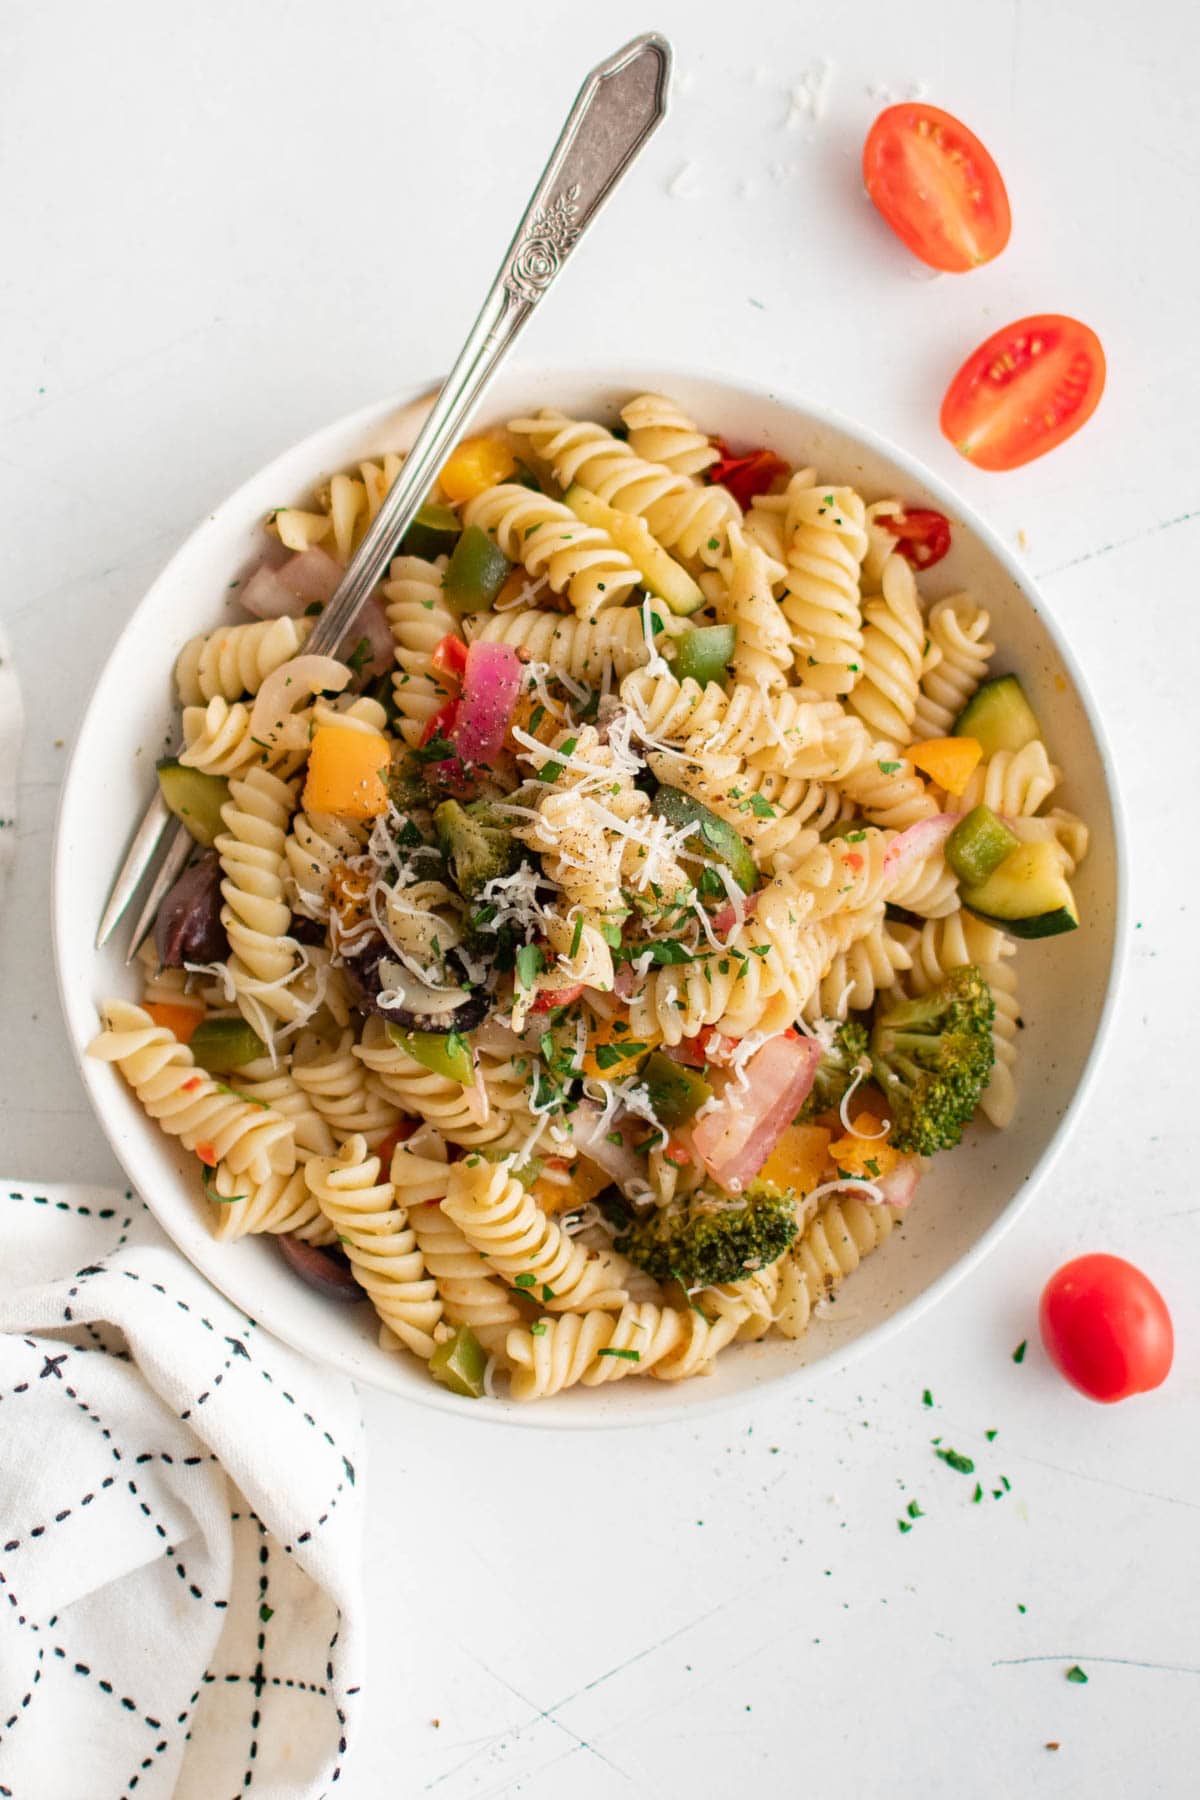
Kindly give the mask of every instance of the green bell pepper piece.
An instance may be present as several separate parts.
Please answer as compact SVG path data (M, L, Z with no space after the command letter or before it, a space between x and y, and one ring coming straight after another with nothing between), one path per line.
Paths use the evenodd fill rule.
M429 1365L431 1375L453 1393L470 1398L480 1398L485 1391L484 1380L487 1362L486 1353L471 1330L463 1325L453 1336L434 1350Z
M713 1089L709 1082L697 1071L677 1062L663 1053L655 1050L649 1057L639 1073L639 1083L645 1088L656 1116L661 1124L671 1130L688 1123L704 1103L712 1097Z
M474 1082L474 1066L470 1040L456 1032L442 1033L424 1030L408 1030L392 1022L387 1022L387 1033L391 1041L422 1066L436 1074L466 1087Z
M266 1046L251 1026L242 1019L228 1018L203 1019L189 1039L189 1047L197 1065L214 1075L225 1074L268 1054Z
M965 815L951 832L946 842L946 861L964 887L974 887L986 880L1018 844L1018 838L990 808L981 804Z
M736 643L737 628L733 625L716 625L694 628L684 633L678 640L674 668L678 680L691 678L703 686L710 682L721 683L725 680Z
M448 604L458 612L483 611L491 607L513 566L483 530L471 525L463 532L454 548L443 578L443 591Z

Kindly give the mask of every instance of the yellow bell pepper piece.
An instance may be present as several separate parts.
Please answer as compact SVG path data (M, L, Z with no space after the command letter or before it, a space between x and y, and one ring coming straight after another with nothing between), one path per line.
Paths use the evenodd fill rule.
M961 796L965 791L971 776L982 758L982 748L979 742L969 737L950 737L919 742L908 747L907 754L915 766L927 774L950 795Z
M581 1061L584 1074L605 1083L618 1081L635 1072L637 1065L654 1045L660 1041L660 1033L648 1038L635 1038L626 1018L620 1017L600 1022L590 1038L587 1050Z
M385 811L388 804L387 773L390 762L390 744L382 734L336 726L320 726L313 735L302 802L305 811L326 812L351 819L372 819Z
M579 1156L557 1176L549 1171L539 1176L530 1189L531 1195L545 1213L550 1214L572 1211L580 1208L611 1184L612 1177L584 1156Z
M791 1125L784 1131L756 1179L767 1184L778 1192L802 1196L820 1184L827 1164L831 1132L820 1126Z
M465 439L457 445L440 472L439 482L446 499L455 504L468 501L489 488L507 480L516 470L516 459L511 449L501 439L484 435Z
M851 1133L830 1144L829 1154L836 1167L843 1175L870 1180L887 1175L901 1160L900 1153L886 1141L883 1118L864 1110L853 1118Z

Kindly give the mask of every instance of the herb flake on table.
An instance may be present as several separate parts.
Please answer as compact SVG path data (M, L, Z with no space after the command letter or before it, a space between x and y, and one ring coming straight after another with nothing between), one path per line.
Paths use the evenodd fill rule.
M1089 1680L1088 1674L1076 1663L1065 1672L1066 1680L1076 1684L1087 1684Z
M950 1448L936 1448L935 1453L937 1457L957 1472L965 1474L975 1473L975 1465L972 1459Z

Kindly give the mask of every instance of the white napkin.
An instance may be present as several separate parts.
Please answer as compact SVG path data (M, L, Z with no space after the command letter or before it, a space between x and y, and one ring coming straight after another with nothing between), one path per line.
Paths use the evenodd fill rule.
M174 1250L138 1199L119 1192L14 1183L0 1185L0 1372L0 1796L14 1800L233 1800L299 1800L326 1794L343 1771L361 1677L362 1424L353 1388L288 1351L214 1291Z

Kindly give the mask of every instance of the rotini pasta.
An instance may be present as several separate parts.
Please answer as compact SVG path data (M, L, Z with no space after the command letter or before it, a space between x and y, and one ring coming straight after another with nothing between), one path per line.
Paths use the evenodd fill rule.
M849 704L879 741L903 746L913 740L913 726L925 657L926 626L920 610L913 571L903 556L893 550L881 567L879 596L863 600L862 676L849 694Z
M554 593L566 593L580 618L589 619L605 608L621 604L642 578L627 554L616 547L603 529L585 524L564 504L519 485L505 484L485 491L466 505L463 522L487 531L510 561L519 561L535 577L544 575Z
M936 602L928 612L928 637L941 656L922 676L916 710L912 722L913 740L922 741L950 735L961 711L985 675L995 645L986 640L990 622L988 612L974 605L968 596L957 596Z
M88 1047L91 1056L116 1064L149 1116L212 1169L224 1162L234 1174L248 1174L254 1181L266 1181L272 1173L287 1174L295 1167L296 1149L291 1123L264 1105L244 1101L196 1066L190 1051L140 1008L118 1000L109 1000L102 1007L103 1030Z
M534 417L510 421L509 430L526 441L539 461L548 467L562 490L577 482L617 510L643 517L657 543L688 561L715 567L727 550L729 526L741 519L740 507L724 487L703 486L665 466L646 460L599 424L575 420L549 407Z
M542 1212L520 1182L507 1174L503 1165L489 1163L477 1156L470 1156L452 1167L443 1209L497 1275L553 1312L578 1311L585 1307L618 1311L629 1299L623 1281L623 1258L588 1252Z
M293 615L232 624L192 637L176 659L186 766L228 786L181 780L221 814L209 860L187 869L157 937L134 971L146 1006L107 1001L92 1053L116 1066L151 1118L198 1158L214 1236L298 1239L306 1266L371 1298L385 1350L418 1359L457 1392L536 1400L642 1375L667 1382L704 1374L729 1346L804 1333L820 1305L894 1229L930 1155L955 1145L974 1117L999 1128L1014 1119L1019 1011L1014 936L964 909L955 870L977 805L998 813L1023 845L973 905L1025 932L1069 928L1079 911L1066 884L1088 851L1087 823L1058 805L1053 731L981 761L957 798L921 775L967 754L917 743L952 736L993 657L989 615L966 593L925 603L922 570L945 550L947 522L769 455L734 456L664 394L629 398L616 431L551 407L459 446L408 541L445 554L395 556L382 587L395 667L377 679L303 656L311 628L298 591ZM340 472L266 526L299 559L294 586L323 596L363 539L402 463L391 454ZM960 1061L924 1095L911 1035L951 1003L958 1009L947 1052ZM1008 679L973 702L976 726L1006 717L1033 731Z
M255 695L268 673L300 652L311 628L311 621L286 617L238 625L194 637L184 647L177 661L175 672L180 701L183 706L200 706L218 697L232 703L245 695Z
M403 1206L396 1204L395 1190L362 1136L350 1136L335 1158L310 1158L303 1173L309 1189L345 1251L356 1278L367 1293L382 1323L411 1351L426 1359L436 1348L435 1335L444 1309L435 1282L427 1273L418 1243Z
M1051 764L1044 742L1035 739L1018 752L999 750L977 767L960 796L946 795L945 810L966 813L982 803L998 814L1020 817L1037 813L1058 784L1059 771Z
M866 1256L888 1238L903 1213L885 1204L868 1205L851 1190L824 1203L805 1229L781 1269L777 1326L783 1335L796 1339L806 1330L817 1302L833 1293Z
M748 524L760 543L778 545L785 562L782 610L791 630L797 668L803 684L821 696L835 698L849 694L863 673L863 639L859 589L860 570L867 547L864 503L852 489L814 486L811 471L794 476L784 496L757 501Z
M445 557L433 563L414 556L403 556L393 560L383 592L388 621L394 638L396 667L392 678L394 702L399 718L399 734L406 743L417 746L431 718L453 696L454 686L442 679L432 667L433 652L443 638L461 636L460 619L444 602L442 587Z
M639 607L614 607L587 618L531 608L484 615L474 634L483 641L509 644L532 661L546 664L577 682L604 687L645 665L657 649L660 653L687 627L658 600L649 602L654 642L647 643L645 611Z
M696 477L718 460L720 454L713 443L669 397L656 394L642 394L621 408L621 419L628 432L628 442L635 455L647 461L660 464L679 476Z

